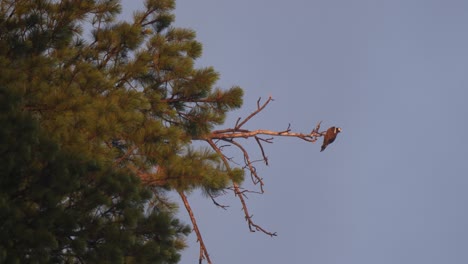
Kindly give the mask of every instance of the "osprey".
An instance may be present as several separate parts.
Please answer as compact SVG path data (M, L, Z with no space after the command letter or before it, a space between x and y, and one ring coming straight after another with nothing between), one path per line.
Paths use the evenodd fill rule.
M336 139L337 134L341 132L341 128L337 127L330 127L326 132L323 143L321 147L321 152L330 144Z

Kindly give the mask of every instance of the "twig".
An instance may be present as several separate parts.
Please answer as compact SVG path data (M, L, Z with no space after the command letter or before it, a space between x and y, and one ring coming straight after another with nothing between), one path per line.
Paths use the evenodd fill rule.
M227 210L227 207L230 207L227 205L223 205L217 202L215 198L211 193L208 193L209 196L214 204L219 207L225 210Z
M255 139L261 151L262 155L264 161L266 166L270 165L268 163L268 159L265 153L262 145L260 141L261 140L262 140L268 143L272 143L272 142L262 139L256 136L255 135Z
M312 130L310 134L312 135L313 134L317 134L317 133L321 134L319 132L322 121L321 121L319 122L318 122L315 128L315 129Z

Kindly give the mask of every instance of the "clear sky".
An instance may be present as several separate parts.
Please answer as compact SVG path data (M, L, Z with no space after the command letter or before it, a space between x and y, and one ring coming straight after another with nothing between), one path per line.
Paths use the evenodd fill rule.
M249 0L224 1L206 0L178 0L175 26L193 28L204 48L204 55L198 62L199 66L214 66L221 74L220 87L239 85L245 89L245 103L243 109L231 114L226 126L232 126L238 117L244 117L253 110L257 99L271 96L276 100L246 127L252 129L284 130L290 122L294 131L307 133L322 119L324 127L339 125L343 131L328 149L320 154L320 143L312 144L298 139L276 138L274 144L265 146L271 166L257 166L266 184L264 195L252 195L248 200L254 221L272 231L278 232L278 237L271 238L262 234L249 232L238 201L233 197L221 200L231 206L226 212L195 192L189 197L212 259L216 263L232 264L245 263L386 264L415 264L468 263L468 145L465 136L468 125L468 0L296 0L285 1ZM194 234L187 239L191 247L184 251L181 263L197 263L199 250ZM127 10L140 5L140 1L125 0L123 7ZM187 213L181 208L180 217L189 223ZM255 142L246 143L255 151Z

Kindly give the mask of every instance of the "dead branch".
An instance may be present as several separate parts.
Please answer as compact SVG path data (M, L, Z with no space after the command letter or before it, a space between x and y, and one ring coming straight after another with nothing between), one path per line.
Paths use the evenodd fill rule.
M200 246L199 263L201 264L204 258L205 259L207 260L208 264L212 264L211 260L208 253L207 249L203 241L201 233L199 230L197 223L190 205L186 196L182 191L178 191L179 195L181 198L190 217L191 221L193 225L193 228L195 232Z
M233 182L233 186L235 195L240 199L244 213L246 221L248 222L249 229L251 232L260 231L268 235L273 236L277 236L276 232L273 233L266 230L262 228L253 222L252 218L253 217L249 214L247 205L244 198L244 194L241 192L239 187L237 183ZM212 140L207 140L208 144L220 155L223 162L225 166L228 171L231 171L231 168L229 162L218 147L217 146Z
M310 133L301 133L292 131L290 123L285 130L277 131L262 129L252 130L244 129L243 126L249 121L263 110L273 100L270 96L262 105L260 97L257 102L257 109L248 115L245 119L239 118L237 119L233 128L215 130L208 134L193 140L202 140L208 143L213 150L221 157L223 163L228 171L232 170L230 164L236 164L232 158L228 158L223 152L223 148L227 146L234 146L241 151L244 159L245 169L249 171L251 176L252 181L255 185L259 184L260 191L255 191L244 189L242 191L237 182L233 182L233 186L225 189L233 191L235 196L239 198L250 231L253 232L259 231L271 236L277 236L276 232L270 232L264 229L260 226L254 223L250 214L245 200L247 193L256 193L260 194L264 193L264 183L262 178L258 175L256 167L252 164L260 160L252 160L248 152L244 146L235 140L237 138L254 138L260 150L263 162L268 166L268 158L262 143L273 143L274 137L295 137L313 143L317 141L319 137L323 136L323 132L319 132L321 120ZM219 206L215 200L211 197L214 203ZM264 138L265 135L272 137ZM228 144L219 144L223 142Z

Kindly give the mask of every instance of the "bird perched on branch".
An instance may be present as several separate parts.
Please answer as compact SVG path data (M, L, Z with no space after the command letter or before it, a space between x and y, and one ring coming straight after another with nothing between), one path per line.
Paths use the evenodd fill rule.
M341 132L341 128L337 127L330 127L326 132L323 143L321 147L321 152L326 149L327 146L333 142L336 138L337 134Z

